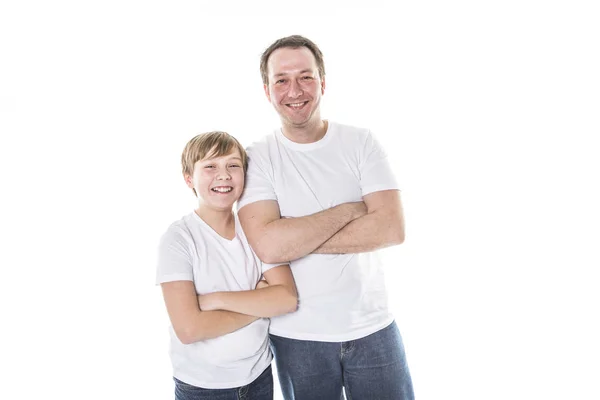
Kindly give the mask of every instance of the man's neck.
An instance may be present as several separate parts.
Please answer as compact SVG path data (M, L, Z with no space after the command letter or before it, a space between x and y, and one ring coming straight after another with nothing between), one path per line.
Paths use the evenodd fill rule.
M325 136L328 128L328 121L319 119L318 120L309 122L305 125L301 126L294 126L283 124L282 127L282 132L286 138L296 143L304 144L317 142Z

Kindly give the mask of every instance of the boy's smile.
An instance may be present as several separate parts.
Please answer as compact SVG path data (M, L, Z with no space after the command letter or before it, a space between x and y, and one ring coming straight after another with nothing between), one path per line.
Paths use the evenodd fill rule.
M233 187L229 186L216 186L218 187L213 187L211 190L218 193L228 193L232 191L233 189Z
M208 156L194 164L193 174L185 177L186 182L190 188L194 189L200 200L200 206L219 211L231 211L234 203L238 200L242 193L244 186L244 172L242 160L239 150L235 149L230 153L226 155L218 157L214 157ZM209 154L214 154L212 150Z

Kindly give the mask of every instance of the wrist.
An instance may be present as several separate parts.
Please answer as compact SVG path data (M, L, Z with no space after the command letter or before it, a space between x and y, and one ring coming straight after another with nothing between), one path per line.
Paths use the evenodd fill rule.
M199 296L199 304L202 311L213 311L221 309L221 304L219 293L210 293L203 295Z
M222 293L218 292L216 292L211 294L210 302L210 306L212 310L221 310L225 309L224 307L224 303Z
M353 203L349 203L353 206L352 211L353 211L352 218L353 220L359 218L367 214L367 209L365 203L361 201Z

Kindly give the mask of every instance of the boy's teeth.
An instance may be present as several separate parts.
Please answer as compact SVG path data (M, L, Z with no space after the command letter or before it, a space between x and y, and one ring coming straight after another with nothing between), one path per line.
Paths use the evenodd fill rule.
M224 193L229 192L233 189L230 187L218 187L211 189L214 191Z

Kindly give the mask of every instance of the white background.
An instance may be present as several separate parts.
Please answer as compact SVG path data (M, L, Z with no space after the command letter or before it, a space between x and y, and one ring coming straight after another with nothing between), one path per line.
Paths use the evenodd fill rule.
M599 173L598 145L600 102L599 15L590 1L429 1L389 3L374 0L318 2L92 1L4 1L0 7L0 266L2 272L0 350L1 399L172 399L166 316L159 288L154 285L156 242L169 223L192 209L195 200L180 178L179 156L186 141L197 133L216 129L229 131L247 145L279 124L275 113L264 97L258 69L260 53L276 38L298 33L313 39L325 53L327 80L322 116L344 123L370 127L387 148L401 183L407 226L407 242L385 252L392 308L402 331L418 399L600 399L598 280Z

